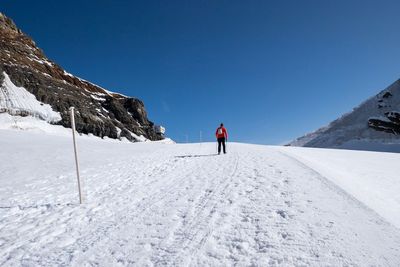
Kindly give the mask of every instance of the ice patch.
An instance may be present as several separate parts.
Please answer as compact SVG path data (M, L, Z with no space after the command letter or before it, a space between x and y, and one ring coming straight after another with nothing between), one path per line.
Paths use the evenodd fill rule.
M41 102L37 100L35 96L22 87L17 87L10 79L7 73L3 71L4 80L0 88L0 112L7 112L13 115L28 115L39 118L45 121L50 122L57 122L61 120L61 117L59 113L54 111L53 110L50 105Z

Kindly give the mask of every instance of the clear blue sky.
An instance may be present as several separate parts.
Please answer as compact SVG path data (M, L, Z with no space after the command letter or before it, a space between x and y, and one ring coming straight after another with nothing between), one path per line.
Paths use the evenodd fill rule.
M337 0L291 1L112 1L31 1L1 0L0 11L11 17L22 30L31 36L50 58L72 73L108 89L142 99L145 103L150 119L167 127L167 135L178 141L185 141L186 133L191 141L197 141L201 130L205 140L214 140L215 129L221 121L227 126L232 141L266 144L280 144L325 125L400 78L400 1L343 1Z

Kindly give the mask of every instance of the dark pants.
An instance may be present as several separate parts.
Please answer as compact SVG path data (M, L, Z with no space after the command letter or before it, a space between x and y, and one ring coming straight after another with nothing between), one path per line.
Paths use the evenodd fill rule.
M221 143L223 146L223 152L226 153L225 137L224 139L224 137L222 138L218 138L218 152L220 155L221 149Z

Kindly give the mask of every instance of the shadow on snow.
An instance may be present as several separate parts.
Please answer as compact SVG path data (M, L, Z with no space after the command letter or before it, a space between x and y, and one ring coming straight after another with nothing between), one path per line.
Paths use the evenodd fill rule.
M192 158L205 157L210 157L219 155L217 154L207 154L205 155L189 155L175 156L175 158Z

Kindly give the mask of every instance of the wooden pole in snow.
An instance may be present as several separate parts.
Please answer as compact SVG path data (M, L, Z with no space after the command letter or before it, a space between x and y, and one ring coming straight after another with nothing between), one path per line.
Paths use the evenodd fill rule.
M70 115L72 132L74 149L75 158L76 168L77 177L79 196L79 201L81 205L83 203L82 196L81 186L79 170L78 155L76 142L75 131L75 124L74 111L74 107L70 107L69 112L70 110Z

